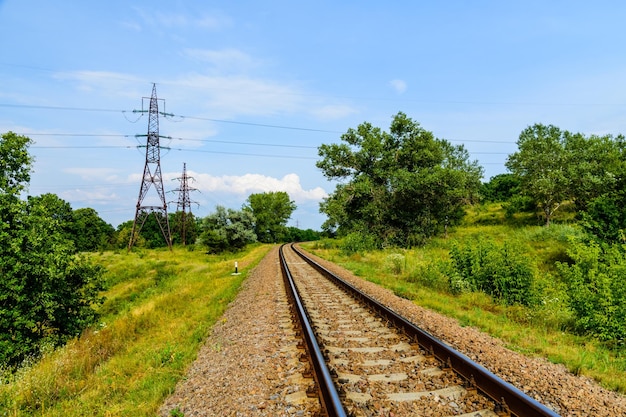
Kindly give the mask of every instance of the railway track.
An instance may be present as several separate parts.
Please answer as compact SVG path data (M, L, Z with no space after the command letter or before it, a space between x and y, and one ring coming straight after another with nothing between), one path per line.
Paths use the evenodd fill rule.
M292 245L280 247L281 263L286 287L299 323L323 413L328 416L354 416L405 415L481 417L507 416L523 417L536 416L559 416L554 412L505 382L384 306L380 305L306 256Z

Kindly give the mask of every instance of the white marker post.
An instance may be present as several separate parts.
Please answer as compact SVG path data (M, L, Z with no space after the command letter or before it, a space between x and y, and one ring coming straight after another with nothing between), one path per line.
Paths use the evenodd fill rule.
M239 275L238 268L238 263L239 262L235 261L235 272L231 275Z

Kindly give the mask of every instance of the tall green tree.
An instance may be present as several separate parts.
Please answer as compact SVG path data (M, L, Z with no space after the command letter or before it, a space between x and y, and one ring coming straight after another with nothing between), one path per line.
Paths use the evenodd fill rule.
M547 126L540 124L536 124L523 130L517 142L518 148L517 152L509 156L506 166L512 173L519 177L522 192L535 200L543 212L546 226L549 226L554 213L571 195L569 187L571 180L566 174L568 161L565 148L565 133L555 126L551 125Z
M389 133L366 122L340 136L343 144L322 144L317 152L322 159L316 164L327 178L339 182L334 192L320 204L320 211L329 217L322 227L328 232L349 233L353 232L372 235L379 241L402 246L410 246L443 231L446 226L458 223L464 214L464 206L474 199L479 189L482 170L475 161L469 161L469 155L463 146L455 146L435 136L401 112L393 117Z
M74 243L67 235L67 215L71 216L71 209L55 196L47 195L37 198L29 198L27 202L20 200L19 195L25 190L30 178L32 159L28 152L29 138L10 133L2 134L0 142L0 242L0 345L0 364L16 366L26 357L37 354L43 344L57 345L74 336L95 319L95 313L92 306L99 301L98 293L101 287L101 270L85 259L75 255Z
M286 224L296 207L295 203L290 200L289 196L286 192L281 191L277 192L270 192L251 194L247 200L247 205L244 205L244 210L250 210L256 219L254 230L260 242L269 243L275 243L283 241L288 235Z

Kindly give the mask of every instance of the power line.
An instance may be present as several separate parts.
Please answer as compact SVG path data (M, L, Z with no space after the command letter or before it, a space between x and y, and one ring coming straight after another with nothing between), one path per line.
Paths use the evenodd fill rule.
M166 139L185 141L229 144L274 147L298 148L309 149L317 149L317 146L297 145L293 145L266 143L239 141L222 140L212 139L206 139L188 138L167 136ZM121 134L107 134L85 133L40 133L34 132L32 133L22 132L16 134L27 136L33 136L86 137L120 137L127 138L136 137L139 135ZM494 140L472 139L444 139L450 142L471 143L504 144L515 144L517 141Z
M173 148L169 147L168 150L173 151L189 152L210 153L242 156L265 157L277 158L300 159L316 159L318 158L311 157L288 155L265 154L245 153L236 152L216 151L196 149ZM123 145L111 145L109 146L31 146L31 148L44 149L100 149L104 148L109 149L113 148L124 149L132 149L137 148L137 146Z
M124 113L128 111L122 110L113 109L93 108L78 107L56 106L32 105L20 104L12 104L0 103L0 107L17 108L39 109L48 110L76 111L95 112L119 112Z
M209 118L192 116L174 115L174 116L183 118L216 122L223 123L261 127L282 129L304 131L316 132L329 133L342 134L346 132L321 129L288 126L256 123L235 121Z
M260 127L292 130L316 132L329 133L335 133L342 134L343 132L329 130L301 127L267 124L218 119L195 116L191 116L168 114L169 117L178 117L184 119L188 119L209 121L218 123L222 123ZM99 112L139 113L136 109L131 111L116 109L88 108L84 107L54 106L15 104L0 103L0 107L33 109L71 111Z

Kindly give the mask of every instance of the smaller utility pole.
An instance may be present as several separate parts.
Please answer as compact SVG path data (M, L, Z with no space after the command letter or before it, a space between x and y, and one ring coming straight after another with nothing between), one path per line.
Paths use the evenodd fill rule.
M177 212L181 211L181 240L184 247L186 244L187 212L187 211L191 214L191 203L199 204L197 202L191 201L189 191L197 191L197 189L193 188L188 185L188 180L194 178L187 175L186 167L186 163L184 163L182 176L176 179L180 181L180 187L172 191L180 193L179 194L177 205Z

